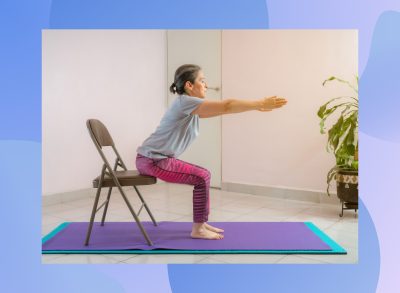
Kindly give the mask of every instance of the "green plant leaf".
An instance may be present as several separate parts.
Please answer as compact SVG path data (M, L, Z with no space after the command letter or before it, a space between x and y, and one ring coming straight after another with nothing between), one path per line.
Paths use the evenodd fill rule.
M325 134L325 124L328 118L339 109L340 111L340 115L338 119L330 128L327 132L328 136L326 147L327 152L333 151L336 161L336 166L329 170L327 176L327 192L330 196L329 190L330 184L333 179L339 170L358 170L358 156L356 157L356 152L358 155L358 81L359 83L358 75L356 75L356 86L354 86L349 82L334 76L332 76L325 80L322 85L325 86L327 82L336 81L347 84L350 87L356 92L357 96L344 96L333 98L320 107L317 114L320 119L320 132ZM343 98L348 98L349 101L338 103L333 103Z
M326 104L322 106L321 106L318 111L317 114L318 117L322 119L326 110L327 104Z
M324 87L326 83L327 82L335 80L346 84L351 88L358 94L358 89L354 87L351 83L345 80L338 78L334 76L331 76L331 77L325 80L322 84ZM357 85L358 83L358 77L357 79Z
M335 151L337 148L337 144L338 146L340 136L338 135L342 126L343 122L344 121L343 116L340 116L336 123L334 124L328 132L328 143Z
M333 77L335 76L331 76L331 77L323 81L322 85L325 86L325 83L329 81L331 81L337 78Z
M338 171L338 170L337 166L336 166L332 168L328 171L327 178L327 192L328 196L330 196L329 187L330 189L330 184L333 178L336 174Z

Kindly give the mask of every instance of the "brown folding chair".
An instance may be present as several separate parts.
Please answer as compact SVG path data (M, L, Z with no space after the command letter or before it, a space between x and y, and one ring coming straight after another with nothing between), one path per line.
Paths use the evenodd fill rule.
M95 215L104 205L104 208L101 225L103 227L110 200L111 192L113 187L117 187L128 207L149 246L153 244L139 219L139 214L144 206L150 216L154 226L158 226L148 206L136 186L141 185L148 185L157 183L157 178L152 176L142 175L136 170L127 170L126 166L122 160L117 150L110 134L102 122L96 119L89 119L86 123L90 135L104 163L102 169L101 174L93 180L93 187L98 189L96 195L91 215L90 222L87 232L85 243L86 247L88 245L93 225ZM142 203L136 215L122 187L123 186L133 186L139 197ZM113 170L112 168L103 152L102 147L106 146L111 146L117 156ZM109 187L108 192L107 199L97 208L102 187ZM119 165L123 170L121 171L116 171Z

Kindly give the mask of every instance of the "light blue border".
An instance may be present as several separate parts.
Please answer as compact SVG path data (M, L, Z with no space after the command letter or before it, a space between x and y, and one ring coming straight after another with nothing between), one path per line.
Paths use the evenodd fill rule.
M2 99L0 131L0 147L3 155L1 175L5 183L3 204L8 207L1 215L6 219L0 222L3 233L14 240L0 245L5 254L0 271L4 281L0 285L0 291L9 292L143 292L207 292L206 283L193 286L196 277L212 282L215 292L293 292L293 286L299 292L377 292L395 292L399 281L389 275L398 268L399 256L384 248L399 241L399 234L393 233L394 223L386 214L396 214L397 204L382 205L379 194L398 202L398 188L396 179L398 175L398 144L390 143L398 140L398 123L387 123L400 119L393 115L399 92L398 74L382 74L384 62L389 61L392 68L399 68L399 54L393 54L396 48L385 41L382 36L397 36L391 32L399 30L398 22L400 7L399 0L372 1L365 5L365 1L298 1L294 0L240 1L182 1L88 0L50 0L24 1L1 1L0 18L2 29L0 95ZM360 139L363 143L360 149L363 159L360 170L362 182L359 206L359 262L355 264L309 265L185 265L154 265L138 264L134 266L89 265L40 266L40 253L41 137L41 30L50 28L65 29L112 29L172 28L183 29L199 28L222 29L358 29L359 37L360 112ZM376 96L385 115L375 115ZM24 178L24 184L20 184L21 169L31 175ZM15 278L24 275L24 282L15 282ZM332 276L341 281L332 283ZM170 284L163 282L166 274ZM9 225L9 219L13 219L13 225ZM371 219L380 217L376 223ZM151 287L160 284L157 290Z

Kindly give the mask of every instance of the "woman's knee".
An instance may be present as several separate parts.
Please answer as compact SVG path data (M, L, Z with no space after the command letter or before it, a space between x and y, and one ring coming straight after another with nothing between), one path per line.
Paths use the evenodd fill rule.
M211 173L210 171L205 169L204 171L199 178L199 179L196 185L203 186L208 186L210 183L211 177Z
M206 168L207 173L206 171L206 180L209 182L211 179L211 172L207 169Z

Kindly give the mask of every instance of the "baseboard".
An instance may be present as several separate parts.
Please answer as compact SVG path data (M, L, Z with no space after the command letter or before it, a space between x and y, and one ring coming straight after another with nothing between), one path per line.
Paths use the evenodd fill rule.
M88 189L83 189L67 192L51 194L47 194L42 196L42 205L47 206L45 205L50 205L62 203L67 203L71 201L76 200L82 199L90 197L94 198L96 194L97 189L93 188L86 188ZM123 189L126 190L132 189L133 191L133 186L124 186ZM166 182L160 180L155 184L165 184ZM114 189L113 192L116 192L117 189Z
M296 189L280 187L264 186L253 185L249 184L228 182L221 182L221 190L258 195L267 196L282 199L286 199L303 201L315 203L330 204L340 204L340 201L336 194L332 194L329 196L324 192L309 190Z
M93 187L88 189L84 189L67 192L52 194L47 194L42 196L42 205L49 205L63 203L90 197L94 197L96 191Z
M279 187L261 186L241 183L225 182L221 182L221 188L215 188L217 189L234 192L265 196L283 199L287 199L326 204L340 204L340 201L334 193L329 197L325 192L321 192L310 190L292 189ZM95 196L96 189L92 188L84 189L61 193L54 194L50 194L42 196L42 205L49 205L61 203L66 203L72 201ZM166 184L167 182L160 180L155 184ZM123 187L129 189L134 187Z

